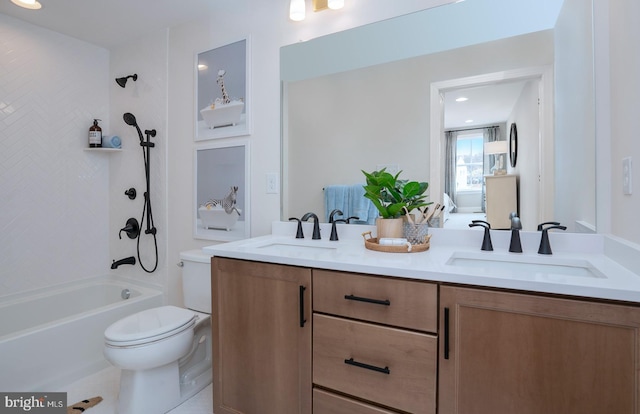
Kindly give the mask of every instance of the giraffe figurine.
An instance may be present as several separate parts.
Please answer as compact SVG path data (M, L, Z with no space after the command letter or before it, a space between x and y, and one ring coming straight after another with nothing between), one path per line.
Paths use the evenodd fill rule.
M221 88L222 94L222 100L223 104L228 104L230 103L230 99L226 91L224 84L224 80L223 78L226 72L223 68L218 71L218 76L216 81Z

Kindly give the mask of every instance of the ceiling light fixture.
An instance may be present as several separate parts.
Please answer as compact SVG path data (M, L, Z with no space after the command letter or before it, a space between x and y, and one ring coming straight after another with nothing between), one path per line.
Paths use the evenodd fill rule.
M454 100L457 102L463 102L468 100L468 98L464 97L460 97Z
M11 2L20 7L26 8L27 9L36 10L41 9L42 5L36 0L11 0Z
M305 0L290 0L290 9L289 16L291 20L296 21L301 21L305 19L306 11Z
M306 15L305 0L290 0L290 11L289 16L291 20L296 21L300 21L305 19ZM340 9L344 7L344 0L312 0L313 11L316 12L329 9L336 10Z

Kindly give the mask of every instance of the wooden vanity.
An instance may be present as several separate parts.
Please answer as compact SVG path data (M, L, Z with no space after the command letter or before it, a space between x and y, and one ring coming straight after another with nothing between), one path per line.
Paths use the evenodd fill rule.
M640 308L637 304L473 286L442 282L262 262L215 256L212 260L213 393L214 413L277 414L380 414L384 413L457 414L640 414Z

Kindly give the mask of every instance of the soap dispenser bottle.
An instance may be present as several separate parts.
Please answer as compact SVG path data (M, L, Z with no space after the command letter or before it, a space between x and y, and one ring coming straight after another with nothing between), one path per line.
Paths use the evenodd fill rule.
M94 119L93 124L89 130L89 148L97 148L102 147L102 130L98 123L99 119Z

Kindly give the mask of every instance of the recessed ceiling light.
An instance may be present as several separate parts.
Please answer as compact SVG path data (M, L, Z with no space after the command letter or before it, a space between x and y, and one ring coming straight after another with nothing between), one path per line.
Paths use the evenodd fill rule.
M457 102L463 102L468 100L468 98L466 97L460 97L455 100Z
M467 120L466 119L465 123L471 123L475 122L471 119Z
M36 10L41 8L43 6L36 0L11 0L11 2L18 6L29 9Z

